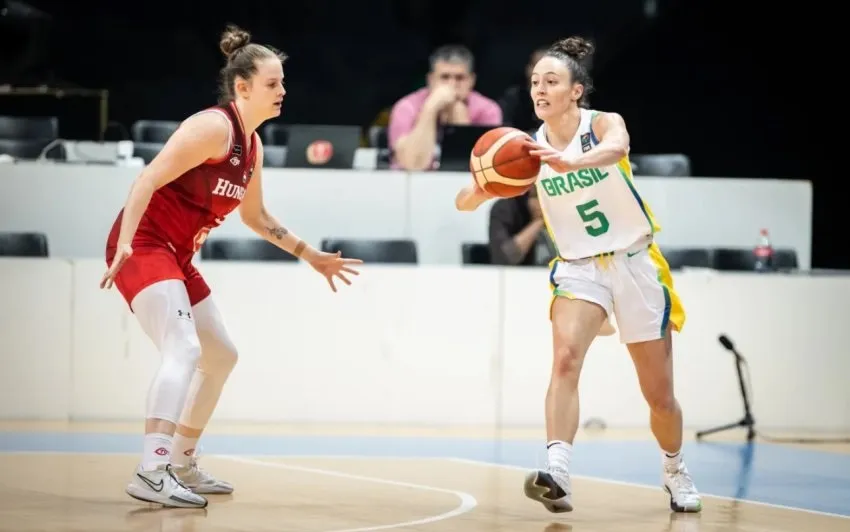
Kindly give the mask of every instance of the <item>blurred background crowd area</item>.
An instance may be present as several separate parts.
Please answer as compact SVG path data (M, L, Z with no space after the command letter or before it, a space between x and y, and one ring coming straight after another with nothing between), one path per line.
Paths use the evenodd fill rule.
M774 113L768 70L781 60L771 53L755 63L753 57L774 47L749 29L748 15L727 1L621 0L522 3L486 0L308 0L293 2L263 0L211 3L154 0L149 2L0 0L0 85L109 89L109 137L121 138L138 119L177 120L215 102L217 71L223 65L217 39L228 21L250 30L256 42L273 44L291 56L286 65L287 95L280 123L359 125L365 132L371 124L386 122L388 111L397 100L424 85L431 53L443 44L468 46L475 58L475 90L498 102L525 85L526 66L534 50L565 36L579 34L594 40L597 49L592 68L596 88L590 105L623 113L632 132L633 152L688 154L697 175L803 177L806 169L788 156L775 162L758 151L792 145L786 135L792 118ZM99 132L94 117L98 103L93 98L61 110L60 133L64 138L96 138ZM45 112L49 100L0 98L0 113ZM760 134L742 143L741 133L756 127Z
M234 23L252 32L254 42L271 44L289 54L285 68L287 93L281 117L268 125L337 124L359 127L361 146L387 146L386 130L394 104L425 85L434 51L445 44L466 47L472 55L473 90L499 105L504 124L525 128L537 127L527 96L527 68L536 51L567 35L581 35L594 41L596 50L591 66L595 88L590 100L591 107L622 113L630 129L633 154L684 154L689 176L810 179L815 183L814 263L839 268L850 266L848 257L825 258L830 251L819 243L834 225L829 213L836 199L834 179L821 179L804 154L806 132L811 129L805 92L789 96L789 87L805 73L802 44L778 28L807 27L803 19L818 11L811 5L801 12L763 9L726 0L619 0L519 3L502 0L305 0L301 1L245 0L202 4L183 0L137 2L34 0L0 0L0 115L57 116L59 136L66 139L131 140L138 121L177 121L217 101L217 72L224 62L217 43L226 23ZM43 98L10 95L22 89L91 90L92 97ZM96 96L98 91L108 91L108 102ZM797 102L806 109L788 109Z

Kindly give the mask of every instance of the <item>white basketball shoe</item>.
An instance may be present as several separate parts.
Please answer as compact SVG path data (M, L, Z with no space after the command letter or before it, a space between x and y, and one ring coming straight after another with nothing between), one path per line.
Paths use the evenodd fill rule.
M161 504L168 507L185 508L205 508L208 503L207 499L194 493L181 482L174 473L171 465L163 464L152 470L143 470L140 464L136 469L133 478L125 490L127 494L134 498L142 501Z
M664 490L670 495L670 508L675 512L685 513L686 512L700 512L702 508L701 498L695 485L683 461L679 460L678 464L665 464L663 468L662 479Z
M197 456L193 456L190 460L189 464L185 466L173 466L175 474L183 484L195 493L200 494L229 494L233 492L233 487L230 483L217 479L207 472L199 467L197 461Z
M524 490L526 497L539 502L548 510L553 513L571 512L573 508L571 500L571 484L568 472L562 469L549 467L545 470L537 470L529 472L526 477L524 485Z

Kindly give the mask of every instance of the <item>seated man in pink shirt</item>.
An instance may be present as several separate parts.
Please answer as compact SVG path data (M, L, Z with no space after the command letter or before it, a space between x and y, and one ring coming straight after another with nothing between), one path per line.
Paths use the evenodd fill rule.
M392 154L392 168L414 171L434 169L439 125L465 125L498 126L502 124L502 110L496 102L473 90L475 79L473 68L474 57L464 46L447 45L436 50L430 57L430 71L427 77L427 86L402 98L393 106L389 120L388 141Z

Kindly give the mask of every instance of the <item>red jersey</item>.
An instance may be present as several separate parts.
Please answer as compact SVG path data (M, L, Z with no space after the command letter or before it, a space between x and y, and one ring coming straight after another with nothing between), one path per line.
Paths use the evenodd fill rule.
M226 216L240 205L252 176L256 157L257 136L253 132L249 149L241 118L233 102L209 108L201 112L221 112L228 120L231 127L229 149L221 159L209 160L194 168L154 192L148 207L142 216L132 246L165 244L179 254L193 254L199 250L211 229L221 224ZM123 208L117 217L109 236L107 248L116 247L123 213Z

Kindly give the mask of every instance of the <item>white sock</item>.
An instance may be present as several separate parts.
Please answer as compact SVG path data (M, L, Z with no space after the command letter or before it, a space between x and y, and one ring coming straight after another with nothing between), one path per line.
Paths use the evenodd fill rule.
M179 433L175 433L172 452L172 464L179 466L186 466L194 455L197 446L198 438L192 438L184 436Z
M554 440L547 443L548 455L548 465L550 469L557 469L566 472L569 470L569 464L572 452L572 444L558 440Z
M678 470L680 464L682 460L682 454L680 450L675 453L668 453L662 450L662 459L663 465L665 469L673 471Z
M170 461L172 442L172 436L160 433L151 433L145 435L144 440L142 463L142 469L147 470L152 470L162 464L168 464Z

